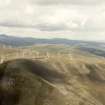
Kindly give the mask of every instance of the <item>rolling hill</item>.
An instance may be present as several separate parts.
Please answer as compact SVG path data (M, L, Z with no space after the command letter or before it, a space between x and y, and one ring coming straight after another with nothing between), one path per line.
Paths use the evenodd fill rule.
M63 49L61 48L63 47L59 48L59 50L65 50L63 51L67 50L67 51L71 50L71 47L77 49L82 50L80 51L91 53L95 55L105 57L105 43L101 42L92 42L84 41L74 40L62 39L58 38L52 39L44 39L28 38L23 37L25 38L23 38L10 36L4 35L0 35L0 44L3 45L15 47L20 47L25 48L33 46L32 47L35 45L55 45L53 46L59 45L57 46L62 45L62 46L64 45ZM56 46L55 48L54 46L54 49L49 47L48 50L55 51ZM39 49L41 49L41 48L40 46ZM46 48L45 48L46 50L48 49ZM44 50L43 48L45 47L42 48Z
M7 61L0 65L0 93L0 103L4 105L17 105L15 104L24 105L75 105L104 105L105 103L105 74L105 59L94 57L92 57L88 55L76 55L72 56L72 60L70 57L64 55L60 55L60 56L55 55L46 61L35 60L19 59Z
M105 105L105 49L105 43L91 42L77 41L73 40L59 39L34 39L30 40L30 38L26 38L10 37L2 35L0 38L1 42L0 40L1 45L0 47L1 51L0 52L0 56L6 56L6 60L4 60L4 62L0 64L0 105ZM27 41L29 42L31 43L27 43ZM7 45L9 44L10 46Z

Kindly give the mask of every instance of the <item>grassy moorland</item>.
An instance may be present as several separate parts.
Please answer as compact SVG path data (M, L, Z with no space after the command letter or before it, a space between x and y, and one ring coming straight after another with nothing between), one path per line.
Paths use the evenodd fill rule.
M8 52L4 49L1 50L3 51L2 56L6 54L11 54L10 58L6 59L4 63L0 65L0 104L3 105L105 105L105 58L103 57L98 56L92 53L86 52L76 48L63 45L36 45L38 46L34 46L21 49L9 49ZM17 60L12 60L15 59Z

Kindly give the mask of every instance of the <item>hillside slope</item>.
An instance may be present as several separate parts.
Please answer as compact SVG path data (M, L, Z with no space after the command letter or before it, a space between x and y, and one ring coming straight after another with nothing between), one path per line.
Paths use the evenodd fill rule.
M24 59L14 60L4 63L0 65L0 81L1 79L0 88L0 104L3 105L105 105L105 76L105 60L101 58L89 57L81 56L75 57L77 56L72 56L73 58L71 59L68 57L64 55L56 56L57 55L53 56L49 59L47 61L41 62L38 59L35 64L33 61ZM37 67L41 67L40 71ZM42 74L39 73L41 72Z
M42 63L38 61L36 62L31 61L33 60L19 59L17 60L9 61L4 63L0 65L0 105L42 105L49 104L58 105L59 102L59 105L64 105L64 101L61 102L62 95L58 90L53 84L57 82L62 82L61 80L63 79L63 75L55 71L53 71L47 67ZM61 97L57 97L56 95L57 94Z

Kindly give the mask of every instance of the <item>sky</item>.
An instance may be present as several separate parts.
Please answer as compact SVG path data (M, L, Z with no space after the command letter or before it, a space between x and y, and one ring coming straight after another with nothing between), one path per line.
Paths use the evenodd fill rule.
M45 38L64 38L80 40L88 40L101 41L105 41L105 0L0 0L0 34L12 35L13 36L26 37Z

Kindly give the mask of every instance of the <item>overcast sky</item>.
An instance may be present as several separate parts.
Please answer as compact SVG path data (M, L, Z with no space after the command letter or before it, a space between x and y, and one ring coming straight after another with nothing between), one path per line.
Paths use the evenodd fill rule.
M53 38L57 37L62 38L76 39L87 40L92 40L105 41L105 0L0 0L0 34L16 35L21 37L24 36L42 38Z

